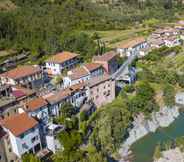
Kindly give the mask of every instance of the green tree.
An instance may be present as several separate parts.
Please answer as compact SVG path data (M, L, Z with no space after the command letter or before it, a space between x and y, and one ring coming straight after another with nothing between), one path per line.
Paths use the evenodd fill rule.
M72 116L73 115L74 115L76 111L74 107L69 103L65 102L61 107L60 110L61 116L64 118L71 118Z
M172 85L168 84L166 84L165 86L164 84L163 95L164 101L166 106L172 107L175 103L175 91Z

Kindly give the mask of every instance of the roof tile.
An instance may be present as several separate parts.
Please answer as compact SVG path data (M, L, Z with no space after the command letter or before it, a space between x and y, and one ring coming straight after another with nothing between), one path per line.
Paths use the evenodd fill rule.
M19 136L23 133L36 126L39 123L36 120L31 117L27 116L29 115L25 113L21 113L23 114L19 114L13 115L2 120L1 123L2 126L10 130L15 136Z

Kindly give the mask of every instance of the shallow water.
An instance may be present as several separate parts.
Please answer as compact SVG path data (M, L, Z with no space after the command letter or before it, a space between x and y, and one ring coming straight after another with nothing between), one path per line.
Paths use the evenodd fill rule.
M158 143L163 143L172 140L176 139L178 137L184 136L184 116L182 113L169 127L165 128L162 128L158 129L155 133L151 133L139 140L135 143L132 145L131 149L133 152L134 158L133 162L150 162L154 161L152 159L155 148Z

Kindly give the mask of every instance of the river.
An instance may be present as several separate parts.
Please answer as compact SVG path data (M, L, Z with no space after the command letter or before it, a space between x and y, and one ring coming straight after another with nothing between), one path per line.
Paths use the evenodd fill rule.
M159 128L155 133L151 133L139 140L131 146L131 150L133 151L134 158L133 162L150 162L154 161L152 159L155 147L158 143L161 143L169 141L181 136L184 136L184 116L182 113L169 127L165 128Z

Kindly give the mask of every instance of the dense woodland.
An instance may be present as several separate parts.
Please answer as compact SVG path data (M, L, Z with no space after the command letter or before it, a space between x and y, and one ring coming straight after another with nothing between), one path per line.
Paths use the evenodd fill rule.
M31 55L30 60L38 60L38 63L43 60L40 58L48 57L44 54L52 54L58 51L65 50L76 51L74 52L80 53L83 59L90 59L92 55L99 53L99 44L95 40L100 38L96 35L92 36L87 35L84 31L87 30L100 30L125 29L133 24L136 25L151 20L171 21L178 17L183 8L182 1L180 0L154 0L156 1L148 0L144 1L138 0L118 0L116 1L90 0L30 0L0 0L0 49L2 50L13 49L19 52L23 50L30 51Z

